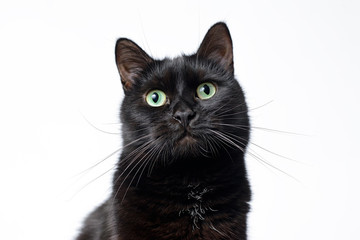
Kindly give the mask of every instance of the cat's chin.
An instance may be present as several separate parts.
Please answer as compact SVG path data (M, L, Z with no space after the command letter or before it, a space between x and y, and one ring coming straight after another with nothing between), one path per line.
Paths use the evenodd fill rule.
M174 145L175 155L180 156L189 156L194 155L198 151L196 151L198 143L198 140L189 134L184 134L184 135L178 138L174 143Z
M184 147L189 146L193 146L191 145L196 144L197 140L193 137L189 135L186 135L182 137L177 141L177 145L180 146Z

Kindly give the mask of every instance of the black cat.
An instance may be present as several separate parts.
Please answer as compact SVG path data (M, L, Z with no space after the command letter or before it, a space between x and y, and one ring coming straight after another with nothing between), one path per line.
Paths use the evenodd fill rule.
M232 40L227 26L223 23L216 23L207 33L197 52L192 55L185 55L172 59L154 60L132 41L124 38L118 40L116 44L116 61L125 94L121 109L123 149L114 177L112 194L108 200L88 217L77 240L221 240L246 240L247 216L251 194L244 161L244 155L249 139L250 127L246 104L243 91L234 77Z

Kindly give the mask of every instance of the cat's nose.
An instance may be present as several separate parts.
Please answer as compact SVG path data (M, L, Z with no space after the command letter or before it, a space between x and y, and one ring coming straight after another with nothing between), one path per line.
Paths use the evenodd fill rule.
M184 110L178 110L174 113L173 118L186 128L189 124L192 119L194 119L194 118L196 114L190 109L186 109Z

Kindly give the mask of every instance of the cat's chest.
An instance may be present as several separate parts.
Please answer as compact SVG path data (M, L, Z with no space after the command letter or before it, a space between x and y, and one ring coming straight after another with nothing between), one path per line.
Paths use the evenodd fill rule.
M153 226L161 225L163 230L166 232L171 231L174 235L183 235L185 232L189 237L189 239L196 239L199 234L203 236L202 232L215 232L212 234L219 234L220 232L215 225L214 220L219 218L222 213L217 207L216 194L216 190L213 186L197 184L190 184L176 188L167 194L164 192L160 198L156 197L156 193L152 196L156 203L153 201L149 201L143 209L143 216L148 219L145 222L153 223Z
M135 189L130 189L121 211L123 213L119 218L122 231L126 229L138 236L136 239L189 239L193 240L200 239L204 240L227 239L238 239L238 232L243 214L233 214L240 211L243 207L236 190L234 193L227 188L224 189L223 184L203 184L196 183L173 185L161 184L157 187L152 183L152 187L148 186ZM248 205L244 205L244 211L245 213ZM139 233L139 229L144 230Z
M212 192L214 192L213 187L206 186L202 186L199 184L189 184L186 189L182 199L184 204L183 208L179 212L179 217L185 217L189 218L193 230L200 229L201 224L211 216L220 210L214 209L213 203L210 198Z

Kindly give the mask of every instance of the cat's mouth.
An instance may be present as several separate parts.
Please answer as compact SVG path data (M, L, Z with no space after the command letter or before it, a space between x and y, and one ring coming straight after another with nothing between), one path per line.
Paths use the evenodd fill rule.
M191 145L197 142L197 141L189 132L185 131L178 140L177 143L179 145Z

